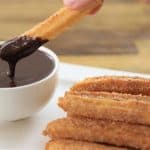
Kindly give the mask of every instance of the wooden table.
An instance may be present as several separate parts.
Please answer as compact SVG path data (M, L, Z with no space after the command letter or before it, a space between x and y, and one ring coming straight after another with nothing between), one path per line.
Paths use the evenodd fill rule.
M47 46L54 50L58 54L61 61L91 66L101 67L105 67L113 69L125 70L135 72L150 73L150 6L144 4L139 0L107 0L101 11L97 15L92 17L88 17L68 32L57 39L51 42ZM35 0L0 0L0 39L5 40L11 37L21 33L32 27L32 26L41 21L57 10L62 4L60 0L55 0L55 2L52 0L47 1Z

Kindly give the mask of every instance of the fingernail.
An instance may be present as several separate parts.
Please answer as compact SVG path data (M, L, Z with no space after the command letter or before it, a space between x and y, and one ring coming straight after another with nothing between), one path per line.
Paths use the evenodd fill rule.
M76 4L76 0L64 0L65 7L66 6L72 8L74 8Z
M64 4L69 7L73 9L79 9L84 7L90 3L92 1L90 0L64 0Z

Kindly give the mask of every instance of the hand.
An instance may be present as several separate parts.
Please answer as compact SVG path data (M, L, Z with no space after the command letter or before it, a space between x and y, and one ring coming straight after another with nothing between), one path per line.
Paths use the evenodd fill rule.
M70 7L72 9L80 9L85 7L91 3L97 3L97 4L96 8L91 11L90 14L94 14L100 9L102 4L99 3L100 0L64 0L64 4L68 7ZM102 0L101 0L102 2L104 1Z

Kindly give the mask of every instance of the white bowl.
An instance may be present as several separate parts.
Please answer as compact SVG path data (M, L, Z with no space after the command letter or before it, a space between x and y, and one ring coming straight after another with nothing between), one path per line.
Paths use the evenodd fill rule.
M58 67L59 63L58 59L54 52L53 52L49 49L44 47L40 47L39 50L44 52L51 56L53 58L54 62L54 68L52 72L47 76L41 80L38 81L31 84L26 85L18 87L10 88L0 88L0 121L12 121L26 118L31 116L37 112L39 112L50 100L54 92L56 86L57 80L58 74L57 76L58 71Z

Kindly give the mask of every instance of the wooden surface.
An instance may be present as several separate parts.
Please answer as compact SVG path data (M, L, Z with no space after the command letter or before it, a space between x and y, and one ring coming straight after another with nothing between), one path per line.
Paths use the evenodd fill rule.
M150 73L150 6L144 4L139 0L106 0L104 5L101 11L95 16L85 18L85 19L72 29L61 36L57 39L47 44L47 46L55 51L59 56L60 60L66 62L86 65L100 67L105 67L114 69L125 70L135 72ZM0 39L4 40L22 33L30 28L37 23L43 20L62 6L62 0L55 0L55 2L52 0L43 1L39 0L0 0Z

